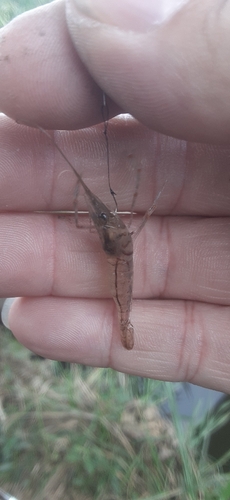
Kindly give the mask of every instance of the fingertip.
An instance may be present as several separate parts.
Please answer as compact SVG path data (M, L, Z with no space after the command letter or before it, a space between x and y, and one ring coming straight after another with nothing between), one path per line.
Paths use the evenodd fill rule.
M161 3L157 0L110 0L110 3L106 0L66 0L67 12L67 16L75 22L78 23L90 18L93 23L98 22L118 27L122 29L130 29L139 31L144 30L149 27L166 21L182 8L189 0L161 0Z
M1 316L2 322L6 328L10 329L9 322L9 318L11 309L13 305L17 299L17 297L10 297L12 298L7 298L4 302L1 313Z

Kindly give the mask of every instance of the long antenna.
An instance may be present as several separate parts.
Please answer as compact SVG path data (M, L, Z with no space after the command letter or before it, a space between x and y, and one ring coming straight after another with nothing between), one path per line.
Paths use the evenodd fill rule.
M117 202L116 198L116 194L112 188L111 186L110 171L110 157L109 148L108 131L109 113L109 109L106 97L106 95L103 91L102 110L102 115L104 123L104 130L103 132L105 137L106 145L106 156L107 160L108 176L108 183L110 191L111 194L114 200L115 206L115 212L119 211L118 210Z

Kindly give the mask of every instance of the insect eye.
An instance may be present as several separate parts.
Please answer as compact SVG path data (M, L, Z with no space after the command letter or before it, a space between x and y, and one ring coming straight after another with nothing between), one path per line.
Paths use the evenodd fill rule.
M104 219L102 220L107 221L107 215L106 214L102 212L101 214L100 212L99 218Z

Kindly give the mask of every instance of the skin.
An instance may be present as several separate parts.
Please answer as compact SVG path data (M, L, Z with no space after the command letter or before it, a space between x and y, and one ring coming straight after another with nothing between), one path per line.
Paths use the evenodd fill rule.
M22 16L0 31L0 108L7 116L0 117L0 292L2 296L21 296L14 302L9 314L9 326L19 341L42 356L96 366L110 366L119 371L158 379L186 381L230 393L230 146L229 142L230 114L229 17L229 2L207 1L191 1L166 23L147 29L135 16L135 8L130 21L125 10L120 16L114 5L112 19L101 9L96 23L75 10L68 1L66 25L64 1L59 1ZM109 127L113 187L118 194L119 211L129 209L135 185L135 168L142 167L134 225L138 225L141 215L147 210L167 178L167 184L159 200L155 214L146 224L135 243L134 264L134 296L131 319L135 329L135 347L129 353L121 346L115 306L110 298L105 260L96 234L76 228L74 220L69 217L58 218L52 214L34 214L35 210L64 210L72 208L74 176L41 131L17 123L38 124L45 128L66 130L53 136L77 168L91 190L113 209L105 172L105 146L101 121L102 88L109 96L110 113L114 115L121 111L130 113L139 121L116 118ZM79 209L85 209L83 197L79 196Z

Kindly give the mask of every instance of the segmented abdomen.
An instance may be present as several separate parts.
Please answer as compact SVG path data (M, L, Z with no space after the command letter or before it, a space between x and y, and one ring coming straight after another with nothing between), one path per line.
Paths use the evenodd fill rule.
M132 300L133 276L133 246L131 234L128 231L120 237L120 256L107 256L108 263L110 268L109 272L111 293L117 307L119 323L120 327L122 344L126 349L131 350L134 345L134 329L129 319Z

